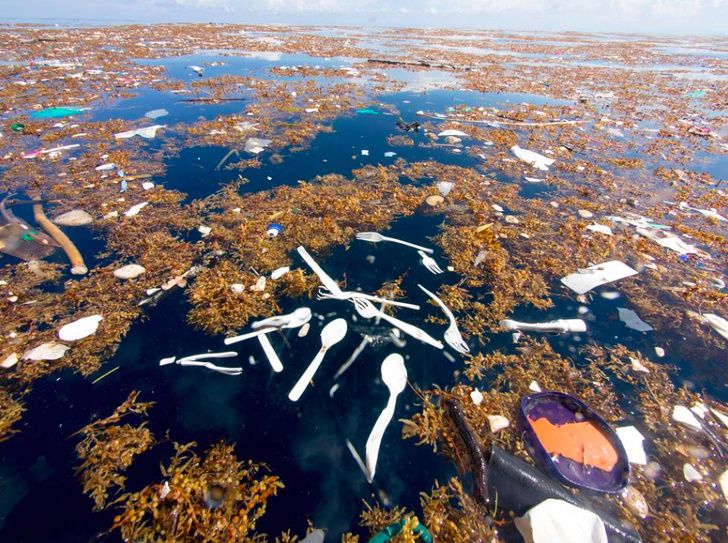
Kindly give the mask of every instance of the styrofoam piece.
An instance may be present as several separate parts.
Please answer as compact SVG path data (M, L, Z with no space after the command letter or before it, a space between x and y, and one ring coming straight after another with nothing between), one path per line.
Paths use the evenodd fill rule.
M579 294L583 294L598 286L610 283L639 273L629 266L620 261L615 260L595 265L568 275L561 279L562 284Z
M446 137L450 136L455 137L469 137L469 134L466 133L462 131L453 129L449 129L441 132L436 135L439 137Z
M671 418L675 421L686 425L693 429L698 431L702 430L702 426L694 413L684 406L678 405L673 407Z
M135 136L139 136L146 139L151 139L155 137L158 130L162 128L166 128L166 125L155 125L141 128L115 134L115 138L120 139L126 139L131 138Z
M33 361L52 360L56 360L62 358L69 347L63 344L54 342L46 342L24 353L22 359L35 360Z
M715 314L710 313L706 313L702 315L705 320L714 330L724 338L728 340L728 320Z
M578 507L562 500L548 499L528 510L524 516L514 519L516 527L523 537L526 543L608 543L606 529L600 517L594 513Z
M636 312L630 309L618 307L619 320L624 323L626 327L637 331L644 332L653 331L654 329L652 326L645 322L638 316Z
M549 158L533 151L521 148L517 145L511 147L511 152L519 159L542 171L547 171L549 166L555 162L555 159Z
M68 341L74 341L82 339L95 333L100 322L104 318L100 315L93 315L91 316L85 317L63 326L58 330L58 335L61 340Z
M630 463L634 464L645 465L647 464L647 456L643 446L643 442L645 438L634 426L627 426L625 427L616 428L616 433L623 445Z

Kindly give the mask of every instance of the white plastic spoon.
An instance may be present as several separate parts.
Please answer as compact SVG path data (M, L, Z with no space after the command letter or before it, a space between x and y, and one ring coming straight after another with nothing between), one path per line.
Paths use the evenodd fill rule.
M384 432L394 414L397 396L403 391L406 385L407 375L403 357L396 353L392 353L384 360L381 367L382 380L388 388L390 396L387 404L377 420L370 434L366 444L366 464L368 475L368 482L372 482L374 478L379 451Z
M269 362L274 372L281 372L283 369L283 365L268 338L265 334L258 335L258 339Z
M328 323L321 331L321 337L322 347L288 395L289 400L294 401L298 401L321 364L328 349L343 339L347 332L348 327L346 319L340 318Z
M254 322L251 326L255 331L233 337L225 338L224 342L225 346L256 337L260 337L265 334L284 328L296 328L301 326L310 321L312 314L310 308L303 307L297 309L290 314L272 317L259 321Z

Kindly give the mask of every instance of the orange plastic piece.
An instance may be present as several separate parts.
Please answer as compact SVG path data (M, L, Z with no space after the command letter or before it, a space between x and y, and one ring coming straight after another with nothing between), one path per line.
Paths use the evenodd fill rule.
M605 471L611 471L618 461L618 453L606 437L594 423L589 421L583 422L568 423L560 426L552 424L545 416L535 420L529 417L529 421L542 445L550 455L558 454L587 466L593 466Z

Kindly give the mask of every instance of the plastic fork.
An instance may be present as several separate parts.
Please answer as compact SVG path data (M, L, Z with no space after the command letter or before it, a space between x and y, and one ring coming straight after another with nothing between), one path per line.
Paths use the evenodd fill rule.
M386 241L392 242L411 247L428 253L432 253L433 249L428 248L414 244L395 238L384 236L376 232L361 232L356 235L356 239L376 243Z
M330 299L348 300L354 298L361 298L381 303L386 305L390 305L417 310L419 310L420 306L413 304L386 299L359 292L345 291L338 291L341 293L333 293L324 287L319 287L317 294L317 300Z
M466 354L470 351L469 347L462 337L453 314L441 299L418 283L418 287L437 303L449 319L450 323L444 334L445 341L456 351L462 354Z
M429 256L422 251L418 249L418 253L422 259L422 263L431 273L436 274L440 274L444 273L444 272L433 258Z
M221 367L216 365L209 362L196 361L192 360L185 361L178 361L177 363L182 366L197 366L206 368L223 374L233 376L242 374L242 367Z
M388 322L405 333L423 342L433 346L439 349L443 349L443 344L439 341L433 338L424 331L417 327L386 314L379 311L369 300L355 297L349 300L354 304L356 312L364 318L369 319L377 317Z

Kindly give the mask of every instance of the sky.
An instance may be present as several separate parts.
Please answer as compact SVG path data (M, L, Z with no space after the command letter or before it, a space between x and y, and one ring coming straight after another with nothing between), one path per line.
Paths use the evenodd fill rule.
M0 0L0 20L16 22L89 20L101 22L214 22L307 24L373 26L394 26L495 29L537 31L571 31L662 34L728 35L728 0L319 0Z

